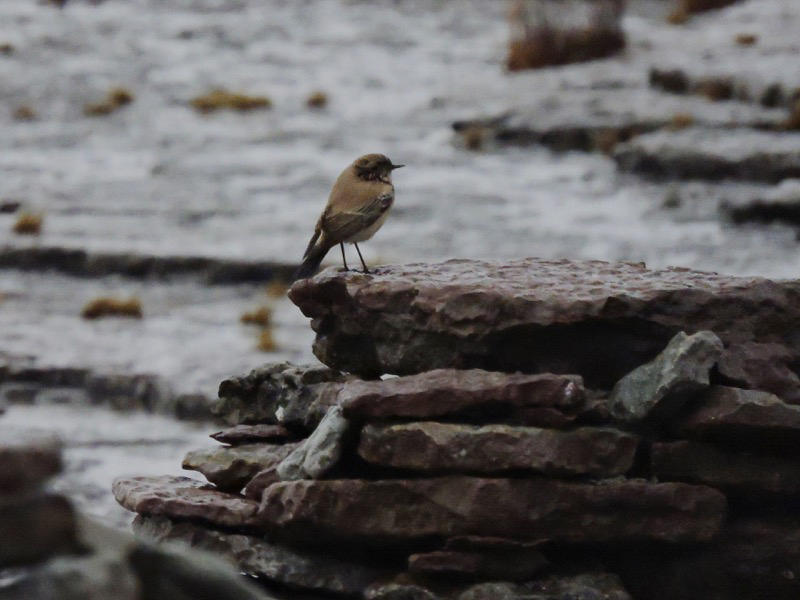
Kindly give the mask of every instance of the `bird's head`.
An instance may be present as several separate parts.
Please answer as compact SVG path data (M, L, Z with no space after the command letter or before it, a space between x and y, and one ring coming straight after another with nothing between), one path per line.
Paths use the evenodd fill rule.
M361 179L368 180L377 180L390 181L391 172L395 169L405 166L393 164L389 158L382 154L367 154L358 158L353 164L354 173Z

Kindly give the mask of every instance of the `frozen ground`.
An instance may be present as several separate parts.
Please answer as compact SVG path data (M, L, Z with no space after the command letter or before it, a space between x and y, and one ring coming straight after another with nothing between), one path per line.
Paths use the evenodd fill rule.
M0 213L0 242L19 246L33 244L163 255L190 255L290 262L299 260L334 177L360 153L379 151L409 166L396 174L397 206L389 222L363 249L368 262L431 261L459 256L501 259L528 256L644 261L654 267L678 265L726 273L800 277L800 256L794 230L784 227L731 228L719 219L717 202L751 192L747 184L654 184L618 174L611 159L599 154L557 154L543 148L508 148L472 153L453 144L452 122L529 105L541 106L543 121L558 102L574 107L574 121L584 120L586 101L596 107L623 92L639 113L677 112L680 100L666 97L656 106L646 85L648 67L682 67L696 74L732 74L752 82L754 93L771 82L800 86L800 7L796 0L752 0L677 28L663 25L663 2L634 1L625 23L631 46L622 58L510 76L502 68L508 34L504 2L479 0L178 0L107 0L98 6L72 0L63 11L33 0L0 0L0 41L14 46L0 61L0 200L20 200L26 210L44 214L44 234L33 240L10 234L15 215ZM308 324L286 299L274 303L276 353L256 352L256 333L238 323L240 314L265 302L263 290L253 286L209 287L188 280L154 284L120 279L80 280L49 274L0 271L0 356L27 357L38 365L77 366L104 371L160 374L179 391L213 393L219 380L270 360L312 361ZM205 443L205 433L172 421L67 406L15 406L2 419L58 431L68 440L68 473L59 483L93 513L117 520L107 489L114 475L130 472L175 473L185 450ZM216 86L270 96L275 106L265 113L197 115L188 101ZM142 297L144 320L85 322L78 317L85 302L102 294ZM136 101L108 117L84 117L83 105L100 100L111 86L126 86ZM693 114L706 121L748 119L755 109L735 103L710 104L692 97ZM307 110L304 99L315 89L328 93L331 103L322 111ZM39 115L35 121L14 121L12 112L27 104ZM754 47L739 47L732 40L737 33L755 33L759 41ZM681 194L680 207L662 208L675 189Z

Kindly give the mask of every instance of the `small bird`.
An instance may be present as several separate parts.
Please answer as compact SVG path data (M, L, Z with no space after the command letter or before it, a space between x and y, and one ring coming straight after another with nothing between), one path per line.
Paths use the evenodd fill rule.
M345 271L349 271L345 257L344 243L351 243L355 245L365 273L369 273L357 243L371 238L385 222L393 205L395 194L391 179L392 170L405 166L393 164L384 154L367 154L358 158L340 174L333 186L327 204L316 225L315 230L303 257L303 261L295 274L295 279L307 278L316 272L321 262L332 247L340 244Z

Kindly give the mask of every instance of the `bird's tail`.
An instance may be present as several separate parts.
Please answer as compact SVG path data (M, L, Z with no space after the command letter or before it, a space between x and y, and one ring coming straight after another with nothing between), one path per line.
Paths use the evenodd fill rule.
M332 246L322 243L318 243L308 249L302 263L297 270L294 275L295 280L307 278L313 275L318 269L320 264Z

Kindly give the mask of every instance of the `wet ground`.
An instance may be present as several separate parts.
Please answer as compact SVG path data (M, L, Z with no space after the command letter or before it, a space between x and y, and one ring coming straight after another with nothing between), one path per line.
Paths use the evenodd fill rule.
M624 24L630 46L622 57L587 64L510 75L502 69L508 37L505 2L404 0L400 2L209 0L162 3L157 0L107 0L99 5L73 0L63 10L30 0L0 4L0 43L11 44L0 60L0 201L20 202L20 210L0 215L0 241L13 247L50 246L165 256L179 255L297 263L336 175L358 155L375 150L409 166L396 174L396 211L378 235L361 247L370 264L466 257L500 259L530 257L645 261L651 267L677 265L738 275L800 277L800 255L794 227L786 225L735 227L718 210L721 201L762 196L774 187L752 182L652 181L619 171L611 155L498 145L469 152L455 138L451 125L459 120L529 109L527 119L553 126L609 117L622 120L687 113L712 125L780 120L782 114L750 102L712 103L698 96L680 98L648 89L648 68L683 68L693 74L730 74L749 82L755 96L772 82L800 87L799 8L793 0L751 0L676 28L664 25L664 2L634 2ZM214 395L218 381L269 360L312 361L308 323L286 299L268 300L261 285L210 286L190 277L156 283L119 277L75 278L49 273L0 270L0 357L7 362L158 375L179 391ZM160 473L174 472L197 433L177 423L105 411L89 438L101 442L97 468L76 468L88 444L70 449L70 485L81 499L108 485L111 473L140 461ZM271 110L201 115L190 106L190 100L218 86L271 98ZM86 408L15 407L3 418L59 430L71 441L91 417ZM142 300L144 319L88 322L79 318L84 303L100 295L135 296ZM269 302L273 309L275 351L257 351L257 331L238 322L240 314ZM106 117L86 117L83 106L99 101L116 85L129 89L135 100ZM16 236L10 231L21 210L44 215L40 236ZM748 136L716 131L722 152L747 152ZM147 456L132 452L119 464L104 439L147 449ZM329 95L327 108L311 110L304 103L315 89ZM739 32L757 35L757 44L745 47L733 42ZM36 114L33 120L14 119L13 112L26 105ZM151 445L136 442L159 430L167 441ZM800 136L787 134L786 144L800 153ZM97 513L111 514L101 501Z

